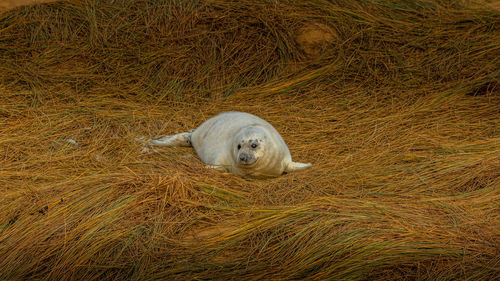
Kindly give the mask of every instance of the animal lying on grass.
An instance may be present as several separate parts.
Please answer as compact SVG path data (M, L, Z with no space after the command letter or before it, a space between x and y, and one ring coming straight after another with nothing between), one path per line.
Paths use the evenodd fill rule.
M160 146L193 146L201 160L208 165L208 167L252 177L276 177L286 173L302 170L313 165L306 163L293 162L288 148L283 139L273 126L266 121L252 114L241 112L225 112L209 119L196 129L187 132L164 136L156 140L150 141L147 145Z

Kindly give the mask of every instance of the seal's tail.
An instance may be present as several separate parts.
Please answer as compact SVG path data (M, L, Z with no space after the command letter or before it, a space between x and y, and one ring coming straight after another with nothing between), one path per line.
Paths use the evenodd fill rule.
M183 133L180 133L172 135L167 135L155 140L150 141L146 144L148 145L153 146L183 146L187 147L192 146L191 142L191 138L192 132L195 130L191 130L191 131Z

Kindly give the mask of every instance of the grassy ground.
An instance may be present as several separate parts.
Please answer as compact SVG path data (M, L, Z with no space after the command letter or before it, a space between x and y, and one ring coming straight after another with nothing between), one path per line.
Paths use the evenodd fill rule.
M500 275L500 100L498 83L500 68L500 13L493 9L457 1L319 1L69 1L22 7L0 14L0 279L95 280L209 279L290 280L308 279L389 280L493 280ZM163 148L145 153L139 139L191 129L220 111L244 110L268 120L281 132L296 161L314 163L310 170L267 180L253 180L206 169L191 148Z

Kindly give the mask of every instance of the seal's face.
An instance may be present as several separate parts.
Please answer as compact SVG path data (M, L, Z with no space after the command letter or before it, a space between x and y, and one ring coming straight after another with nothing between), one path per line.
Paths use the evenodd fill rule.
M239 135L235 144L234 150L235 160L236 164L241 168L250 168L257 164L264 154L266 145L265 140L266 139L265 135L256 128L251 127L248 128Z

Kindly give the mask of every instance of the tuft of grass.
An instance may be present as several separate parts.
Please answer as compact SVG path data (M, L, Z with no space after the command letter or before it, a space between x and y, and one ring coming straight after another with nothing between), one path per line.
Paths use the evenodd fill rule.
M500 275L500 96L498 87L500 58L500 12L478 2L417 0L413 1L246 1L86 1L57 1L21 7L0 13L0 279L92 280L227 279L270 280L402 280L493 280ZM144 151L141 140L192 129L217 113L230 110L247 111L268 120L282 134L296 161L313 162L312 169L267 180L252 180L206 168L191 148L160 148Z

